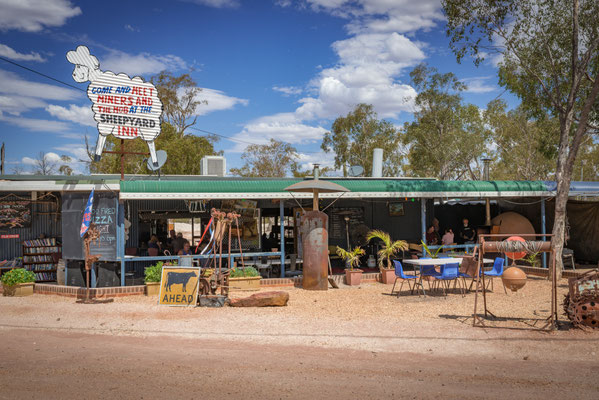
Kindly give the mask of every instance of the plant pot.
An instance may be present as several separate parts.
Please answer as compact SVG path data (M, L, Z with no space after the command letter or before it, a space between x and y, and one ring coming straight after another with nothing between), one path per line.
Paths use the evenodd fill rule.
M21 297L33 295L34 291L34 285L33 281L28 283L22 283L14 285L9 286L3 284L3 295L8 296Z
M245 277L229 278L229 290L246 291L255 291L260 289L260 285L261 277L260 276L256 277Z
M381 272L381 279L382 283L387 284L394 284L396 279L395 270L393 269L382 269Z
M347 269L345 270L346 278L346 284L352 286L358 286L361 284L361 280L363 271L358 269L351 270Z
M160 282L146 282L146 296L158 296L160 291Z

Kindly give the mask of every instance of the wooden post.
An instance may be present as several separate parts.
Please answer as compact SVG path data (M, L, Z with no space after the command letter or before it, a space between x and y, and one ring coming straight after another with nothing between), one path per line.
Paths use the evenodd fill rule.
M125 153L124 148L124 144L125 140L124 139L120 139L120 158L121 176L121 180L124 180L124 157Z
M314 189L313 196L313 210L315 211L319 211L319 191L318 189Z

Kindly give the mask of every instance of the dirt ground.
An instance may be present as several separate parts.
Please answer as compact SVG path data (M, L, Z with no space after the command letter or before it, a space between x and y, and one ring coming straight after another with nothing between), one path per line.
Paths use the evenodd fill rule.
M167 308L156 305L156 299L141 297L121 298L111 302L81 305L75 299L36 295L25 298L0 297L0 398L106 398L241 398L245 399L316 398L338 399L353 398L432 398L599 399L599 333L573 329L562 319L562 330L550 333L535 332L528 329L547 315L550 307L549 282L532 278L521 292L505 294L498 280L488 299L489 309L502 318L485 328L472 328L473 293L429 296L389 296L390 286L376 283L318 293L288 287L290 301L288 307L252 309ZM566 291L566 281L561 281L559 301Z

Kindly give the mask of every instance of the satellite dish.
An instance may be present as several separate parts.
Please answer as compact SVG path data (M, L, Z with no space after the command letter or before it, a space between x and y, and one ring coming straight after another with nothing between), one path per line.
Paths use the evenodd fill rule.
M350 177L356 177L361 176L364 172L364 168L361 166L358 165L350 167L348 173Z
M152 171L156 171L160 169L165 163L167 159L167 155L166 151L162 150L158 150L156 153L158 164L156 167L153 163L151 159L152 158L148 158L147 163L147 168Z

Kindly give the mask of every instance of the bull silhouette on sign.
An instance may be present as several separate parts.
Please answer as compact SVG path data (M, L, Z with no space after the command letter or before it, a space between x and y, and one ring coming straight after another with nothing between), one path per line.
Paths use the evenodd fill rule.
M171 285L176 284L182 284L182 292L186 292L186 286L190 279L198 276L195 272L184 272L186 273L178 272L167 272L167 276L165 288L167 292L171 292Z

